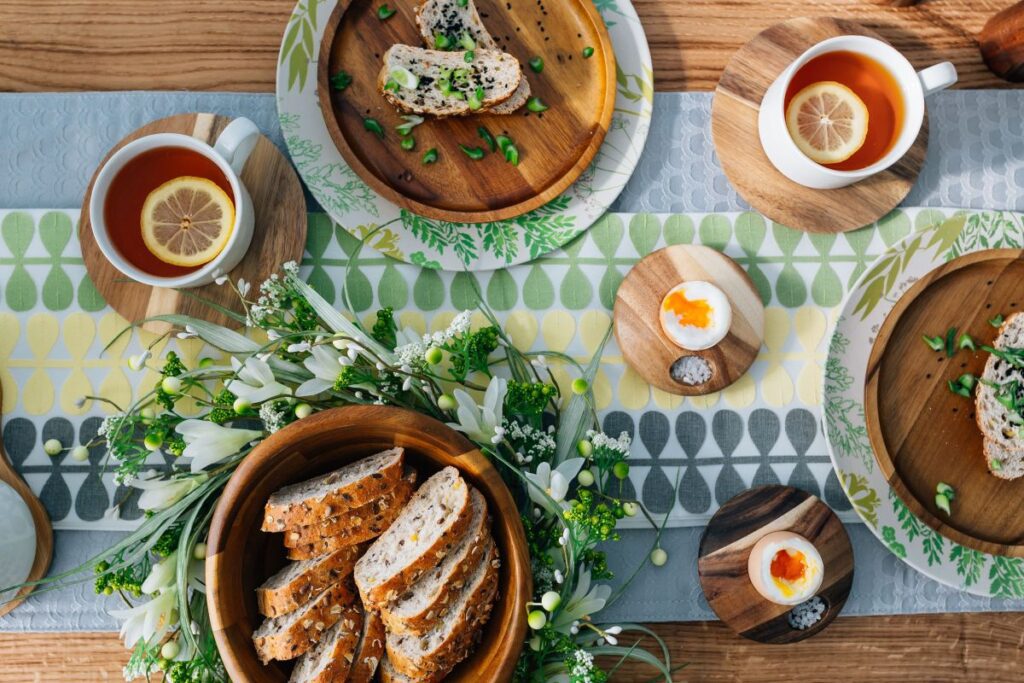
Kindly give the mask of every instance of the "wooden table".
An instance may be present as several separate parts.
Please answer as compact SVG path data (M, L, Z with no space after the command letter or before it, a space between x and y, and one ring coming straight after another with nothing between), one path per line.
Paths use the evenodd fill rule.
M0 5L0 90L15 91L166 89L272 91L279 41L293 2L286 0L1 0ZM671 646L674 659L691 665L677 674L677 680L790 682L796 679L895 681L932 680L1019 681L1024 641L1024 613L840 618L821 636L784 649L745 642L716 622L655 625ZM851 0L634 0L653 48L657 90L711 90L731 53L763 27L799 15L834 15L858 20L883 34L919 66L947 59L958 65L961 88L1008 87L984 69L974 38L988 17L1013 0L922 0L916 7L898 8ZM126 653L115 634L0 634L0 683L120 681ZM650 673L634 668L619 671L614 680L646 680Z

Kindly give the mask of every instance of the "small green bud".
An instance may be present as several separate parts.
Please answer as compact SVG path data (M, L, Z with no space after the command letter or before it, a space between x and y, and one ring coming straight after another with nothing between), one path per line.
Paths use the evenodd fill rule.
M161 657L167 660L173 660L180 652L180 646L176 640L168 640L161 648L160 653Z
M438 365L443 359L443 353L441 349L437 347L431 347L424 353L424 358L427 363L431 365Z
M612 470L615 477L621 480L625 480L629 475L630 469L628 463L622 461L615 463Z
M171 376L163 379L161 383L161 389L168 394L174 395L180 393L183 385L181 379Z
M236 398L232 405L233 409L237 414L241 415L246 413L252 408L252 404L249 400L242 398Z
M668 559L668 555L666 551L660 547L653 550L650 555L650 559L653 565L660 567L665 565Z
M581 486L588 487L594 484L595 480L594 476L591 471L587 469L584 469L579 472L577 479Z
M536 630L542 629L547 624L547 618L544 612L540 610L534 610L529 613L528 618L528 623L531 629Z
M540 651L542 645L542 641L539 636L535 636L529 640L529 646L532 650L536 652Z
M145 407L140 410L139 414L144 424L150 424L155 419L157 415L155 410L151 407Z
M193 553L193 558L197 560L202 560L206 559L207 555L208 547L206 543L198 543L194 546Z
M438 399L437 403L439 408L443 410L452 410L456 409L458 404L453 397L447 394L442 394Z
M56 439L49 439L44 443L43 448L45 453L50 456L57 456L63 451L63 447L60 441Z
M163 438L157 434L152 433L145 435L144 441L144 445L148 451L157 451L163 444Z
M198 367L201 369L205 369L211 367L213 367L216 363L214 359L209 357L204 357L199 360Z
M579 395L583 395L589 390L590 386L588 382L583 378L577 378L572 382L571 389L574 394Z
M306 403L300 403L295 407L294 412L298 419L303 419L310 416L312 414L313 410L312 406Z
M561 602L561 596L556 591L548 591L541 597L541 603L544 609L549 612L552 612L560 606Z
M581 457L588 458L592 455L593 451L593 444L588 440L584 439L577 442L577 452Z
M70 455L72 459L78 462L86 462L89 458L89 452L88 448L82 445L72 448Z
M639 511L639 507L636 503L632 502L625 502L622 506L623 511L626 516L631 517L635 517Z

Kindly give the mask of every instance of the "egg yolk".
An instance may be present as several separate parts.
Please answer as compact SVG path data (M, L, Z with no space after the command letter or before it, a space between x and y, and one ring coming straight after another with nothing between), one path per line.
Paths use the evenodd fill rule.
M707 300L703 299L692 300L687 298L683 291L673 291L664 300L663 307L665 311L669 311L677 316L680 326L691 326L704 329L710 327L712 310Z
M770 571L771 575L777 582L784 581L788 583L792 583L803 578L806 570L806 563L804 554L799 551L790 551L783 549L777 552L773 558L770 567Z

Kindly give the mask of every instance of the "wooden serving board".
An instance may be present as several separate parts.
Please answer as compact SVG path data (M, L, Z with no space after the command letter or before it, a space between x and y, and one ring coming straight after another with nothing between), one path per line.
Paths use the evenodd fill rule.
M602 143L610 123L616 96L614 51L607 30L591 0L516 0L475 0L483 21L501 48L519 59L534 94L550 108L541 114L529 113L525 107L507 116L481 115L429 120L414 129L415 150L403 151L395 126L402 123L399 113L385 101L377 86L384 53L397 42L421 47L422 41L414 16L420 0L393 0L389 5L399 11L385 22L377 18L379 2L368 0L340 0L327 26L319 52L318 91L328 130L346 162L378 193L396 204L417 214L440 220L477 223L510 219L542 206L568 189L590 164ZM500 151L475 162L460 151L459 144L487 149L477 130L482 125L493 135L506 134L515 142L522 156L518 167L507 163ZM331 87L330 77L343 69L353 80L343 92ZM366 116L377 120L386 132L383 140L363 127ZM423 152L435 147L440 155L433 165L422 164ZM545 61L542 74L528 68L528 61L538 55ZM595 49L589 60L581 55L586 46Z
M988 353L963 351L948 359L944 351L933 351L921 341L923 335L944 337L951 326L968 333L981 343L991 344L998 331L987 322L999 314L1007 316L1024 308L1024 250L978 251L940 266L916 282L901 298L880 329L869 358L865 396L865 417L876 460L894 490L915 516L954 542L988 553L1024 558L1024 479L1008 481L989 474L983 454L983 436L976 422L974 401L951 393L946 384L966 373L982 375ZM943 481L956 491L950 517L935 506L936 485Z
M675 395L703 395L724 389L745 374L759 353L764 338L764 307L756 287L745 271L731 258L714 249L697 245L674 245L654 252L637 263L624 279L617 292L614 309L614 328L616 339L628 365L650 384ZM663 299L670 290L684 281L706 281L716 285L727 295L732 306L732 323L728 335L715 347L702 351L691 351L680 348L665 335L660 322L660 310ZM691 386L675 381L670 374L671 365L682 356L700 356L708 362L713 372L711 379L703 385Z
M843 35L863 35L883 40L878 34L854 22L842 19L803 17L780 23L760 33L734 54L723 73L715 92L712 109L712 133L716 151L726 175L739 194L759 212L784 225L809 232L836 233L852 230L877 221L897 206L911 190L923 166L927 149L928 131L927 115L917 140L906 155L889 169L848 187L832 190L817 190L804 187L783 176L771 163L762 149L758 129L758 115L762 98L770 85L797 57L822 40Z
M96 288L112 308L131 323L160 314L182 314L237 328L238 322L199 301L197 296L234 311L240 310L237 294L231 287L213 284L182 291L148 286L131 280L111 265L99 249L92 232L89 211L92 189L99 171L111 156L129 142L153 133L176 133L189 135L211 145L233 119L204 112L172 116L152 122L129 134L110 151L99 165L87 189L79 223L79 237L86 268ZM245 257L229 274L233 282L241 278L256 286L290 260L300 261L305 251L307 220L305 200L301 184L291 164L268 138L262 136L245 164L241 177L252 198L255 211L255 228L251 244ZM141 327L157 334L170 330L171 324L152 320Z
M27 484L15 470L3 448L3 442L0 438L0 480L10 486L19 494L31 513L35 528L36 546L34 559L26 582L38 581L44 577L51 563L53 552L53 536L51 523L44 506L31 490ZM17 607L34 588L34 586L25 586L17 592L17 598L5 603L0 600L0 618ZM2 386L0 386L0 405L2 405Z
M819 633L839 614L850 592L854 570L853 551L845 528L830 508L817 497L793 487L774 485L750 489L729 500L713 517L701 537L698 560L698 572L702 588L710 606L719 618L739 635L759 642L780 644L800 641ZM751 549L760 538L774 531L791 531L807 539L817 548L824 564L824 577L817 595L826 602L826 610L819 622L805 630L793 629L787 621L792 607L769 602L758 593L749 579L747 565Z

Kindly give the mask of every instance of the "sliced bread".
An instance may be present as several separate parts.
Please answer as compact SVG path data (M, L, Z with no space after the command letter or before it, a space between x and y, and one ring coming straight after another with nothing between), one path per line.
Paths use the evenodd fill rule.
M284 546L290 548L314 544L325 538L334 537L352 538L372 527L378 528L382 531L391 523L411 497L416 483L416 472L409 467L406 474L396 486L375 500L336 517L315 521L309 525L290 529L284 533Z
M415 679L425 671L448 672L468 655L481 628L488 620L496 597L500 563L496 547L492 543L484 558L472 575L467 579L465 587L452 601L450 610L434 629L422 635L388 633L386 641L387 657L396 670Z
M984 454L988 468L991 474L1002 479L1012 480L1024 476L1024 451L1007 449L991 440L986 439L984 443Z
M364 604L378 608L395 599L426 572L439 564L464 535L472 517L469 488L454 467L446 467L424 482L395 521L371 546L366 553L356 564L354 576Z
M501 49L484 25L473 0L469 0L462 4L457 0L426 0L416 9L416 19L425 47L436 48L439 36L443 36L450 45L460 50L460 39L465 33L473 40L478 49L493 50ZM530 84L521 68L521 79L518 87L509 99L491 108L489 113L503 115L510 114L525 105L531 94Z
M419 634L431 630L448 610L454 595L462 589L468 576L478 567L488 546L492 543L489 528L490 523L486 501L481 493L471 487L472 515L468 530L461 541L446 556L439 565L428 572L392 602L382 608L381 616L390 632Z
M1017 453L1016 458L1024 458L1024 422L1019 414L999 401L1000 386L1013 393L1012 386L1016 382L1015 398L1019 401L1024 397L1024 368L1019 368L994 354L987 360L982 378L986 382L979 384L976 396L976 416L977 422L986 439L992 442L1005 455ZM998 336L992 346L997 350L1024 349L1024 313L1015 313L1007 318L1000 328Z
M439 672L422 672L416 677L409 676L397 670L386 656L380 666L381 679L382 683L440 683L444 678L446 674Z
M299 658L289 679L289 683L339 683L347 680L355 657L356 649L362 630L364 616L361 607L351 606L345 610L337 623L325 631L319 642Z
M319 477L283 488L272 495L266 504L262 530L270 532L281 532L291 527L310 525L311 520L334 517L346 511L366 504L382 495L397 485L403 474L404 453L402 448L394 448L358 461Z
M384 624L376 612L368 611L365 616L362 633L357 648L356 658L352 666L347 683L370 683L379 667L385 651L384 641L386 636Z
M290 563L280 571L271 577L256 590L259 609L264 616L273 617L288 613L293 611L330 586L352 574L356 562L365 549L357 546L343 548L312 559Z
M385 98L400 110L409 113L442 117L466 115L486 111L510 99L517 90L522 79L521 69L517 60L509 54L494 50L476 50L471 62L466 61L464 52L448 52L396 44L385 53L377 85ZM393 89L387 87L391 74L397 70L407 70L416 76L416 87L397 86ZM480 106L473 110L471 102L477 98Z
M321 637L325 631L339 621L346 608L354 603L355 595L349 581L343 581L324 590L299 609L277 617L266 619L253 634L253 641L259 657L264 664L272 660L291 660L307 652Z

